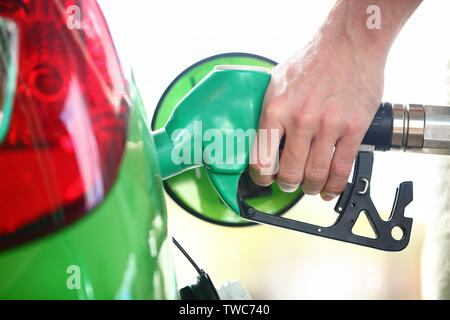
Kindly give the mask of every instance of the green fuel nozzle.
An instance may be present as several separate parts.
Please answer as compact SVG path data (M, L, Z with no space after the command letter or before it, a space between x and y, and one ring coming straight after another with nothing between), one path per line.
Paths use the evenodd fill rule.
M165 126L153 133L162 179L166 179L190 169L204 165L216 190L228 207L238 214L237 192L239 178L248 165L249 151L257 128L265 91L270 79L270 70L262 67L242 66L217 66L178 103Z

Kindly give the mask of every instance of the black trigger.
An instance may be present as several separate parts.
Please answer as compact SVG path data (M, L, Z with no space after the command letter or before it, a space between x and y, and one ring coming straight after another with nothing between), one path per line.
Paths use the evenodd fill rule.
M348 204L348 202L352 192L353 184L348 182L344 191L340 196L335 206L334 211L340 214L343 212L344 208L346 208Z
M272 195L272 190L270 186L260 186L254 183L253 181L247 172L242 175L240 183L242 183L242 187L240 190L241 195L244 199L248 199L268 196Z

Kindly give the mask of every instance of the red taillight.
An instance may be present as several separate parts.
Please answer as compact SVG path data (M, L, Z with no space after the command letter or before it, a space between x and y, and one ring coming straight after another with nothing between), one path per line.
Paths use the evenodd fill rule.
M0 15L14 20L19 28L19 68L16 95L9 133L0 148L0 248L4 239L11 240L13 235L25 230L33 230L37 232L62 225L91 210L102 201L114 181L125 146L129 112L127 88L105 20L95 0L76 1L54 0L0 0Z

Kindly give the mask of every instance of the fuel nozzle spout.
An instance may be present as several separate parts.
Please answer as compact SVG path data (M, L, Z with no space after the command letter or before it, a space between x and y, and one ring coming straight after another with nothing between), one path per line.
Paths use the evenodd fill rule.
M392 147L406 150L426 153L445 154L450 154L450 106L420 105L416 104L402 105L397 104L393 106L393 122Z
M437 154L450 154L450 106L442 106L415 104L396 104L384 103L380 107L363 141L363 145L371 145L377 150L387 151L388 150L395 150Z

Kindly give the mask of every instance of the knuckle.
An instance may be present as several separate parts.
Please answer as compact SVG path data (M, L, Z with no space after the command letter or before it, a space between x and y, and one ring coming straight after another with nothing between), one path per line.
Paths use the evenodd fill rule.
M277 175L277 180L282 181L289 184L300 184L302 181L302 174L298 172L292 171L291 171L284 169L285 170L280 169L279 173Z
M345 180L346 182L350 174L351 167L344 164L337 163L331 170L331 171L330 175L335 178L341 180Z
M330 171L330 175L327 182L325 187L326 191L333 193L339 194L343 192L347 184L348 178L350 174L351 167L349 168L346 166L340 165L338 165L333 167Z
M293 124L296 129L307 129L312 127L313 123L313 114L310 112L308 112L301 110L294 115L293 120Z
M274 101L275 100L270 100L265 106L261 115L262 118L265 119L278 119L279 115L279 109Z
M321 124L321 129L324 131L333 132L338 128L340 124L339 121L339 117L336 117L333 113L329 112L322 117Z
M316 183L320 183L325 181L326 180L328 175L328 171L326 169L318 168L313 168L308 170L307 170L305 174L305 177L308 182Z
M341 194L344 190L346 185L346 183L344 184L330 184L328 185L324 188L326 192L331 193L337 194Z
M360 119L351 119L347 120L344 126L345 126L345 133L351 135L357 135L361 133L365 130L365 127L363 123Z

